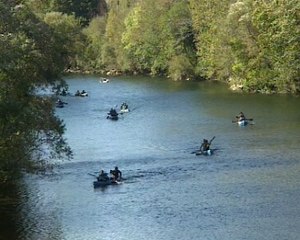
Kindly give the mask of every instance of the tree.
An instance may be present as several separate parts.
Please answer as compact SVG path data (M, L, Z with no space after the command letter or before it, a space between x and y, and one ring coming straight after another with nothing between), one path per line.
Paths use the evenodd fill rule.
M228 77L228 72L223 70L228 60L228 52L224 43L226 40L226 31L224 34L225 24L224 18L225 19L228 12L229 5L232 0L190 0L190 8L193 24L194 33L195 35L198 60L197 69L197 74L207 79L214 79Z
M57 44L48 25L39 20L25 5L13 5L13 2L0 0L0 12L5 14L1 16L0 27L1 31L0 42L0 52L1 56L0 65L0 175L0 181L9 176L13 177L22 170L32 171L38 169L44 168L49 162L51 158L71 157L72 153L63 137L64 129L64 123L54 115L53 102L50 98L36 93L38 88L55 84L59 75L64 67L60 59L63 59L60 53L53 50Z
M104 17L96 17L98 18L94 18L90 23L89 26L84 29L83 28L83 33L86 37L86 46L82 55L78 56L77 61L77 62L81 69L89 71L100 72L104 69L105 66L102 60L103 49L105 41L106 18Z
M227 19L228 24L226 28L228 33L227 41L230 49L232 60L231 74L232 84L242 84L244 91L265 92L291 92L295 93L299 92L299 52L300 48L299 39L299 19L296 12L300 10L300 3L297 1L262 1L244 0L231 4Z
M168 74L173 79L178 80L193 74L193 64L195 64L194 43L192 25L189 9L186 1L178 1L174 3L173 1L144 1L137 4L127 16L125 20L125 29L122 36L122 43L130 63L131 68L139 72L149 72L154 75L159 74ZM174 68L178 68L178 63L182 63L181 59L185 59L186 63L179 68L175 73Z
M109 12L107 18L105 33L104 44L102 50L102 61L105 66L107 70L113 69L122 70L126 70L127 62L126 56L124 52L123 46L121 42L122 36L124 29L124 20L127 15L131 5L123 4L121 3L127 3L127 0L120 1L112 2L109 6Z
M74 15L69 15L58 12L50 12L43 15L43 20L51 29L53 36L52 36L55 40L56 44L54 46L55 48L51 50L55 52L60 52L65 65L69 68L76 68L76 63L77 55L82 55L84 46L84 38L81 31L81 27L80 20L76 19Z
M261 55L264 55L265 63L262 70L266 72L265 76L259 76L262 82L266 82L266 87L271 87L275 90L281 92L300 93L300 72L299 68L300 62L300 43L299 39L300 33L300 25L299 18L300 2L293 0L280 0L278 1L264 1L260 2L254 1L253 4L252 20L254 26L258 32L257 42L260 47ZM258 87L255 84L254 87Z

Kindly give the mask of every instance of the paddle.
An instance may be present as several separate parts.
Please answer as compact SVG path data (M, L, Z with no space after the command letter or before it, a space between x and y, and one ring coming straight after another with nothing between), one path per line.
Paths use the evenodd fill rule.
M210 145L215 138L215 135L209 142Z
M142 107L140 106L136 106L138 107L135 107L131 109L130 108L130 112L134 111Z
M90 173L87 174L97 178L98 176L94 174Z

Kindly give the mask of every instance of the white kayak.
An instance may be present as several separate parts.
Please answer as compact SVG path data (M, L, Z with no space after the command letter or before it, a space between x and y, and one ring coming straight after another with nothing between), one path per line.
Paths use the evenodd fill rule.
M129 109L127 108L121 108L120 111L120 113L128 113L129 111Z
M194 153L197 155L211 156L213 154L214 150L210 149L206 151L203 151L199 150Z
M98 81L101 83L109 83L110 80L107 78L102 78Z

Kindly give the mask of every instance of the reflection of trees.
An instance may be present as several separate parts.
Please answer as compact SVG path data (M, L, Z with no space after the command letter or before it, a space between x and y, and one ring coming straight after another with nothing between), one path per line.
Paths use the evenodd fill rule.
M10 240L11 239L62 239L62 234L58 211L52 206L57 206L57 204L50 202L53 201L47 192L39 187L33 177L22 183L18 182L4 185L0 185L0 209L1 213L0 218L0 239Z
M0 239L18 239L18 235L17 230L18 226L17 219L17 210L20 203L20 198L19 193L17 190L17 186L14 184L0 184L0 213L1 211L0 218Z
M21 239L62 239L62 233L60 221L58 213L56 199L56 195L52 194L51 187L49 187L49 184L43 184L44 179L48 180L45 175L42 180L41 178L34 176L30 176L26 178L24 184L26 188L22 187L22 204L19 210L19 215L21 220L19 228L19 232L21 232Z

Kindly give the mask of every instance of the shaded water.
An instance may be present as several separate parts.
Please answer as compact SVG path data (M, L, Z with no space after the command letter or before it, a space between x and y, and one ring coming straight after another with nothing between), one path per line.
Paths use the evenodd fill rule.
M62 99L69 104L62 109L57 109L57 114L64 120L67 127L66 137L74 151L74 159L69 162L64 162L51 174L44 176L28 176L13 196L17 195L19 200L12 208L6 209L7 219L12 219L9 233L1 230L0 236L6 236L2 239L116 239L120 240L227 239L279 239L299 240L300 230L300 148L300 123L299 98L288 96L266 96L230 93L225 86L214 83L170 83L159 79L123 78L113 78L109 84L100 84L97 77L78 76L68 78L70 92L85 89L90 95L86 98L69 96ZM88 173L94 174L101 169L108 171L118 164L126 180L118 186L110 186L104 189L94 189L92 183L95 178ZM218 149L213 156L196 156L191 154L200 144L203 138L210 138L216 136L212 147ZM132 111L122 115L118 121L107 120L106 115L110 108L120 104L126 100ZM247 117L254 118L253 124L246 127L239 127L232 122L235 115L243 110Z

